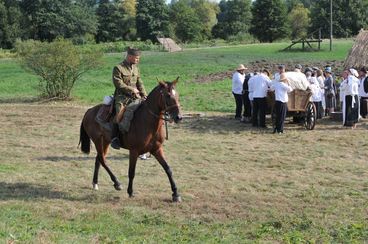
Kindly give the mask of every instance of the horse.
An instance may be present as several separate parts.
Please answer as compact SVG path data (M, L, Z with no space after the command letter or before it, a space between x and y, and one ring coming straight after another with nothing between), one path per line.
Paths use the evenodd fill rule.
M165 119L171 122L179 123L182 119L180 111L179 95L175 88L180 77L171 82L158 80L158 85L153 89L135 112L128 133L118 133L122 148L129 149L129 168L128 175L129 181L127 191L129 197L133 197L133 181L135 174L137 159L139 155L149 152L154 156L165 171L168 177L171 186L173 202L181 202L181 197L179 193L173 177L172 172L164 156L163 144L165 139L163 125ZM89 108L83 118L80 128L80 143L82 152L89 154L92 140L95 146L97 153L95 160L94 172L92 185L94 190L98 190L98 176L100 165L104 167L114 184L115 190L122 190L121 184L106 163L106 158L111 140L111 132L102 127L95 119L98 112L102 104Z

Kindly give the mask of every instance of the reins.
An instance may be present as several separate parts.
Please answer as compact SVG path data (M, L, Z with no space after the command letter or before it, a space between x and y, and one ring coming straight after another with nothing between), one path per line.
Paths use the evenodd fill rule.
M170 109L174 108L178 108L178 105L176 104L172 104L174 105L167 106L166 99L165 100L164 105L165 107L162 113L161 111L159 115L158 115L151 110L148 105L146 101L144 101L144 105L145 105L149 113L156 118L165 122L165 128L166 134L165 138L166 140L170 139L168 137L169 132L168 131L168 121L171 121L170 116L168 112ZM161 99L163 99L163 95L164 96L162 92L160 92L161 94Z

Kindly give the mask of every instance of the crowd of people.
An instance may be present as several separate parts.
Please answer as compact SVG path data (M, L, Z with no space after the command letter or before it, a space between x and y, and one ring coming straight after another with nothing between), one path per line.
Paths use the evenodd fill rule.
M279 64L277 72L272 75L268 69L257 70L251 72L242 64L237 67L232 78L232 91L236 103L235 118L245 123L250 122L255 127L267 128L265 121L267 106L267 97L269 91L274 91L275 95L275 100L274 109L276 117L276 121L273 133L283 133L283 127L287 112L288 94L295 89L310 90L312 94L310 100L315 104L316 110L316 119L320 119L336 111L341 110L343 119L343 125L348 127L355 128L360 118L367 118L368 114L368 76L366 67L361 67L358 71L352 68L344 70L339 79L332 71L332 67L327 65L323 69L316 67L308 67L303 70L302 65L298 64L290 71L286 72L286 67Z

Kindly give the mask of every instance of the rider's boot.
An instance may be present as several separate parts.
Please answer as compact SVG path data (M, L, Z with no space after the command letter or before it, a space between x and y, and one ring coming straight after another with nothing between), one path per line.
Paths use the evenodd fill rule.
M119 150L121 146L119 138L119 125L117 123L113 123L112 129L112 133L111 138L112 138L111 143L111 147L115 149Z

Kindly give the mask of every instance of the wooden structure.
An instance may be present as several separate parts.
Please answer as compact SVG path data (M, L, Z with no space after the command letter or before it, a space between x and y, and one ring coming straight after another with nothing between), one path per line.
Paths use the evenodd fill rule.
M355 42L348 55L344 63L344 68L353 68L351 67L358 69L364 66L368 66L368 30L361 30L356 38Z
M311 44L312 43L318 43L318 50L320 50L320 45L322 41L321 36L321 29L319 29L311 33L309 38L305 37L301 38L297 40L292 40L292 44L285 48L284 51L289 50L295 45L299 43L303 44L302 45L302 50L305 51L307 44L311 49L313 48ZM318 30L318 39L314 39L313 36Z
M173 52L182 51L182 48L178 45L170 38L166 38L162 37L164 38L157 38L157 39L162 46L164 50L167 50L169 52Z
M308 130L313 130L315 126L316 122L316 108L313 102L310 101L310 97L312 96L312 92L309 90L306 91L296 89L288 94L288 101L287 105L288 109L288 116L292 116L295 120L299 121L303 121L304 126ZM268 92L267 101L269 113L271 114L273 127L275 126L275 114L274 112L275 96L274 92Z

